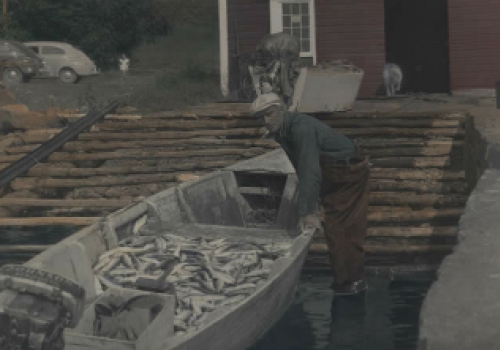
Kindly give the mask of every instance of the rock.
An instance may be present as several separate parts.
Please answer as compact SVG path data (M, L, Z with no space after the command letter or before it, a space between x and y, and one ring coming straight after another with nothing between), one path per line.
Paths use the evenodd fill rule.
M191 173L184 173L186 174L182 174L176 175L176 180L179 182L185 182L189 181L198 180L199 178L199 176Z
M130 106L126 106L118 108L117 107L116 114L126 114L137 113L137 108Z
M7 105L2 106L2 110L7 111L14 114L26 114L30 113L30 111L28 107L26 105L22 104L11 104Z

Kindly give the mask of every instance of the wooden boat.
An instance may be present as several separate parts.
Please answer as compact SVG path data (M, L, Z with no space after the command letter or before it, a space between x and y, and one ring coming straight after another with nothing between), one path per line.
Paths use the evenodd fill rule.
M313 230L297 233L297 179L293 168L282 150L276 150L259 157L244 161L196 180L182 184L154 195L141 202L122 209L79 231L24 264L58 274L79 283L86 291L86 303L84 315L75 327L66 329L64 336L67 350L87 349L196 350L241 350L250 347L283 315L292 301L303 264L314 234ZM149 325L135 342L129 342L93 336L90 331L92 322L94 302L100 298L96 294L95 279L92 268L103 253L117 247L119 241L133 233L142 222L144 224L140 230L149 234L170 232L180 235L186 235L251 239L256 241L285 240L292 243L289 254L276 260L266 281L258 287L256 291L235 307L224 307L213 311L201 329L182 335L173 335L173 299L166 295L163 310ZM274 209L276 214L271 222L265 224L253 222L248 213L263 207ZM120 292L125 293L137 292L131 289Z

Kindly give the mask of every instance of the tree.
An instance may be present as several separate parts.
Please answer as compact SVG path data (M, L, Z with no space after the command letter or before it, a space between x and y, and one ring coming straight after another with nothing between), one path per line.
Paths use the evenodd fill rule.
M115 65L117 55L121 53L129 53L133 48L144 40L153 40L158 36L166 34L171 30L167 17L166 11L160 11L164 8L158 5L160 0L38 0L9 0L9 29L1 35L19 41L33 40L56 41L66 42L79 48L91 57L101 69L106 69Z

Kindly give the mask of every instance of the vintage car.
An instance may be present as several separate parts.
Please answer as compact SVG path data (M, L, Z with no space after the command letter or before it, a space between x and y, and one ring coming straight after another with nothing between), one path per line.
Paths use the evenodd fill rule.
M39 77L52 77L59 78L62 82L72 84L76 83L81 77L94 75L98 75L98 70L94 62L84 53L70 44L61 42L39 41L35 41L23 43L28 47L44 61L44 67L39 73Z
M20 83L28 81L29 79L38 74L43 65L43 61L32 52L31 50L21 43L12 40L0 39L0 68L2 75L2 79L4 83Z

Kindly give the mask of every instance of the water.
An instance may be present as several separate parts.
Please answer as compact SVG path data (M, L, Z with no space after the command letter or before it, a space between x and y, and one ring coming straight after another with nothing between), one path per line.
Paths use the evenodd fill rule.
M302 274L293 303L285 314L265 336L249 350L308 350L313 349L330 350L416 350L419 325L419 315L422 302L433 280L432 274L420 273L392 279L388 277L374 276L368 278L369 290L363 297L343 298L332 299L333 294L329 287L333 279L326 273L307 270ZM53 244L78 229L69 227L32 229L24 228L5 230L0 236L0 244ZM0 256L0 266L5 263L22 263L31 257L26 255Z
M80 227L72 226L56 226L52 227L49 226L45 227L38 227L34 228L26 227L18 227L2 228L0 235L0 245L48 245L57 243L71 234L77 231ZM0 254L0 266L1 266L7 263L23 263L30 259L34 255L30 254Z
M4 244L15 245L19 244L32 245L48 245L57 243L71 234L76 232L82 227L72 226L43 226L34 228L26 227L18 227L2 228L0 236L0 245Z
M324 274L309 274L304 273L301 278L294 302L281 320L254 346L249 350L305 350L314 349L329 350L416 350L419 327L419 315L422 302L433 280L430 275L423 278L414 276L403 279L394 280L384 277L372 277L368 279L370 288L364 297L338 298L332 299L333 292L329 289L332 279Z

